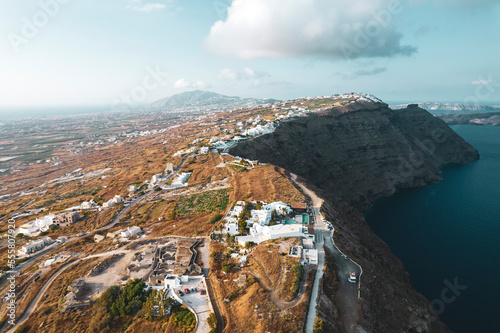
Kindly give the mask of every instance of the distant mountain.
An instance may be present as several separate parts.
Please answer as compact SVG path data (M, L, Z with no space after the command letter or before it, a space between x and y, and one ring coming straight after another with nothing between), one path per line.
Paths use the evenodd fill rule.
M244 98L233 96L229 96L207 91L196 90L182 93L158 100L152 103L147 108L151 110L168 111L173 111L181 109L190 110L221 110L219 111L241 108L248 108L263 104L273 103L277 101L273 99L266 99Z
M483 111L500 110L500 106L494 106L473 104L453 103L428 102L427 102L418 103L418 106L426 110L431 110L431 111L435 110L458 111ZM390 109L401 109L406 108L408 104L402 104L398 105L390 105Z
M445 114L435 115L444 121L449 125L466 124L485 125L489 125L500 126L500 112L496 112L480 113L475 112L473 113L463 113Z

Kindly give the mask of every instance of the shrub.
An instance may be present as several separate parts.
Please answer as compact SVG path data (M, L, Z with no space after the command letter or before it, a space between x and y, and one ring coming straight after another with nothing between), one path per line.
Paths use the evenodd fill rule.
M239 295L239 291L240 290L236 289L232 291L229 296L229 299L232 301L238 297Z
M248 249L255 245L255 243L251 241L249 241L245 243L245 248Z
M209 324L210 328L215 329L217 325L217 319L215 313L211 312L207 319L207 323Z
M301 281L302 281L303 275L303 266L301 265L294 265L292 268L291 272L292 272L294 276L294 280L291 287L291 291L295 294L298 293Z
M212 215L209 221L210 224L214 224L222 219L223 216L221 214L217 213L214 215Z

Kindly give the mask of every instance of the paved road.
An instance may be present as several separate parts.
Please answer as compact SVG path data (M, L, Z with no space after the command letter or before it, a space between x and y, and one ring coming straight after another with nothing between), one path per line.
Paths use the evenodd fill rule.
M345 331L349 333L355 333L360 332L357 325L358 315L358 284L348 282L347 278L350 272L355 272L358 278L362 270L352 260L343 258L343 254L334 244L333 236L334 232L327 229L326 225L321 218L320 211L323 201L312 191L299 182L296 181L297 177L295 174L291 174L294 182L299 185L304 192L311 198L313 206L311 210L313 217L315 233L316 247L318 250L318 270L314 283L308 313L306 325L306 333L313 332L313 327L316 316L316 310L319 287L319 280L323 273L323 269L325 257L324 252L324 245L328 248L332 254L337 268L337 274L339 281L339 289L336 298L343 321L345 325Z
M361 272L359 267L349 259L342 258L342 253L334 244L332 236L329 237L325 237L325 246L330 250L333 255L337 270L337 274L339 281L339 286L336 297L339 308L345 327L346 332L351 333L355 333L359 332L357 323L358 317L358 284L349 282L347 280L349 272L355 272L357 277L359 278ZM331 230L330 235L333 233Z

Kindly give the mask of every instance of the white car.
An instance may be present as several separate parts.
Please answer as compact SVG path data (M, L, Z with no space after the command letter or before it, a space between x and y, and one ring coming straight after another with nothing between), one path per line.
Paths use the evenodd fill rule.
M352 283L356 283L356 276L355 272L350 272L349 274L348 281Z

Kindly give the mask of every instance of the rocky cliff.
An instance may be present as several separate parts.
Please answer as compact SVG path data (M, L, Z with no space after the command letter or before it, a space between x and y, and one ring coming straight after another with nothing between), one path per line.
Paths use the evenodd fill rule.
M452 163L468 163L479 158L478 152L454 132L441 120L414 105L400 110L390 110L387 105L379 103L358 102L321 113L281 123L274 133L241 143L230 151L231 154L274 164L282 167L305 178L314 185L345 200L359 210L364 211L378 198L392 194L399 188L420 186L440 180L441 166Z
M383 103L356 102L345 106L282 123L275 132L240 144L231 150L231 154L275 164L302 176L317 193L325 199L323 209L329 220L334 221L336 230L335 241L338 246L363 267L359 325L371 332L448 332L447 328L430 310L428 301L412 287L409 276L399 259L392 255L388 246L371 231L362 214L378 198L392 194L399 188L420 186L440 180L440 166L452 163L468 163L479 158L477 151L456 134L442 121L415 105L399 110L391 110ZM330 301L321 302L319 313L326 322L342 321L341 316L334 319L331 314L337 312L333 291L323 290ZM330 283L335 285L337 279L333 273Z

